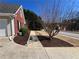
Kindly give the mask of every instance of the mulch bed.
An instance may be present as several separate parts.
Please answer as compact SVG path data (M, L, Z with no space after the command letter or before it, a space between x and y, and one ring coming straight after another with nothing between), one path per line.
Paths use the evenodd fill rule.
M28 39L29 37L30 31L28 32L23 36L17 36L14 38L14 42L18 44L23 45L27 44Z
M57 38L53 38L52 41L49 37L43 36L37 36L39 39L41 43L44 47L72 47L74 46L69 43L64 41Z

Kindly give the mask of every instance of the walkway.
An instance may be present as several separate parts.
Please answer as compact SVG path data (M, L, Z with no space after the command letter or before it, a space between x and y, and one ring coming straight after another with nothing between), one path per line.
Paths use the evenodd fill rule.
M8 42L1 47L0 48L0 59L79 59L79 47L74 47L76 48L72 47L65 47L67 48L63 47L62 48L60 47L42 47L41 43L40 42L37 38L35 34L35 31L32 31L31 34L31 36L35 36L33 38L35 39L33 41L29 41L28 44L29 45L24 46L17 44L11 41Z
M34 41L30 42L28 42L28 44L24 46L22 45L17 44L12 41L5 42L7 43L3 45L3 42L2 45L0 47L0 59L49 59L49 58L45 50L42 46L38 39L35 37L34 37ZM35 34L32 30L31 35L33 36L34 35L35 36ZM0 41L1 41L1 40L0 39Z
M44 49L42 51L43 51L43 54L44 54L43 59L45 58L45 56L46 56L46 58L48 58L48 59L79 59L79 56L78 55L79 55L79 52L78 51L79 51L79 47L42 47L41 45L40 48ZM38 32L43 33L41 35L44 35L47 36L47 33L43 31L32 31L32 33L31 34ZM35 47L36 45L33 44L33 46L32 47ZM38 33L37 35L39 35ZM41 56L43 55L41 54ZM35 36L35 34L34 35ZM40 43L40 42L39 42ZM36 47L37 48L37 47ZM39 47L38 47L39 48ZM40 51L40 50L39 50ZM47 56L46 55L47 55Z
M27 43L28 45L28 47L38 47L42 48L42 46L35 33L35 31L31 31L30 36L30 38Z

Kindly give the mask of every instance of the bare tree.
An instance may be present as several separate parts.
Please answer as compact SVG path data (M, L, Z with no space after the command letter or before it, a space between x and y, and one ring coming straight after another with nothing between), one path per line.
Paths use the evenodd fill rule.
M71 17L74 7L74 5L75 1L73 0L46 0L45 4L42 6L40 7L43 7L39 10L42 11L41 17L42 17L43 22L41 22L42 25L45 30L49 35L49 36L52 40L53 36L54 36L58 34L60 30L60 24L63 19L69 19Z

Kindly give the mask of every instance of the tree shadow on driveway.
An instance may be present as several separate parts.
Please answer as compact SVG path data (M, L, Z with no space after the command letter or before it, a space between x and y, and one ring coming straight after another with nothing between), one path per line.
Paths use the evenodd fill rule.
M37 36L44 48L45 47L73 47L73 45L69 43L57 38L53 38L52 40L47 36L43 36L39 35Z

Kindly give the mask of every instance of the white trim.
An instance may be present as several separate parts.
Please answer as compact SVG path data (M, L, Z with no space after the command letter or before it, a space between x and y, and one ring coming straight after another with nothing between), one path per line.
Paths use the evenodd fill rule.
M11 21L11 33L12 31L11 36L8 37L11 42L12 40L12 43L15 36L15 31L14 22L14 18L12 16Z
M11 13L0 13L0 16L13 16L13 14Z
M22 5L21 4L21 8L24 20L24 24L26 24L24 13Z
M22 4L14 14L15 15L16 15L18 11L22 8Z
M12 36L16 35L15 34L14 22L14 19L11 19L11 23L12 31Z
M10 36L11 36L11 25L10 21L12 20L8 19L7 20L7 35Z

